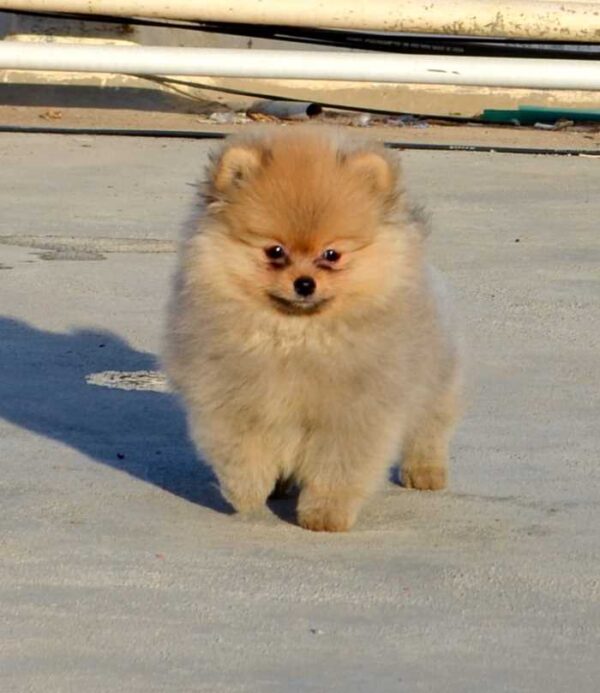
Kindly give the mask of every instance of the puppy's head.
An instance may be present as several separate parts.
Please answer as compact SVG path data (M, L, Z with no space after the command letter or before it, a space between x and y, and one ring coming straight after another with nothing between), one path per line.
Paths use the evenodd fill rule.
M229 141L213 161L207 188L207 209L215 230L211 250L228 283L228 293L286 316L311 316L352 310L374 301L384 301L397 281L394 270L402 244L398 228L403 208L398 166L393 155L374 145L349 142L320 128L307 127L273 131Z

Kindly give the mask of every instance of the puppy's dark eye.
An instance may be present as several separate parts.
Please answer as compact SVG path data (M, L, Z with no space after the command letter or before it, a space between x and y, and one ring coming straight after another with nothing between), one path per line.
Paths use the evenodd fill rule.
M323 259L329 262L337 262L341 257L340 253L335 250L331 249L327 249L323 252L322 257Z
M280 260L286 258L286 252L282 246L277 245L265 249L265 253L267 257L271 260Z

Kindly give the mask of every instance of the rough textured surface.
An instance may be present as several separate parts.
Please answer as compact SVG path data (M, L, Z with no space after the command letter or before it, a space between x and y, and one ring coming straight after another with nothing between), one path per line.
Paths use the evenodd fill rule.
M73 246L72 255L48 263L35 247L0 245L0 449L2 453L0 559L0 686L7 691L404 691L588 693L598 690L599 664L598 413L600 405L600 288L598 235L600 170L596 160L439 153L408 153L404 157L409 185L433 215L432 256L451 279L462 311L471 352L471 405L453 447L451 491L439 494L405 491L391 482L366 509L356 529L348 535L316 536L292 525L289 502L279 501L250 519L227 515L208 471L197 463L185 437L183 415L169 394L148 389L124 389L85 382L90 373L155 371L172 254L117 250L120 239L171 240L186 216L207 145L200 143L4 135L0 139L0 234L115 239L114 249L102 245L103 262L84 254L97 246Z

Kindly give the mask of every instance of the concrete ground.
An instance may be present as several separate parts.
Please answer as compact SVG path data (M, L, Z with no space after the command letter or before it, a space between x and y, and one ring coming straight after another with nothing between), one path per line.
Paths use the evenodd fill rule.
M227 514L208 470L194 459L178 404L149 377L108 377L106 371L131 372L155 370L176 233L189 209L208 145L198 142L2 134L0 182L0 690L10 692L151 692L385 691L467 693L597 691L600 685L600 542L598 537L600 369L600 166L597 159L415 152L403 155L409 186L433 214L432 256L454 285L470 345L470 405L453 447L451 487L444 493L410 492L390 482L367 507L354 531L346 535L311 534L293 525L285 502L248 519Z

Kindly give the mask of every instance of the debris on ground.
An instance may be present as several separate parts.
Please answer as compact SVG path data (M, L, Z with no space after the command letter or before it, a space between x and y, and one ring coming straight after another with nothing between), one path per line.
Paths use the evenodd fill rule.
M63 115L62 110L53 109L44 112L39 115L39 118L46 120L58 120L62 119Z

